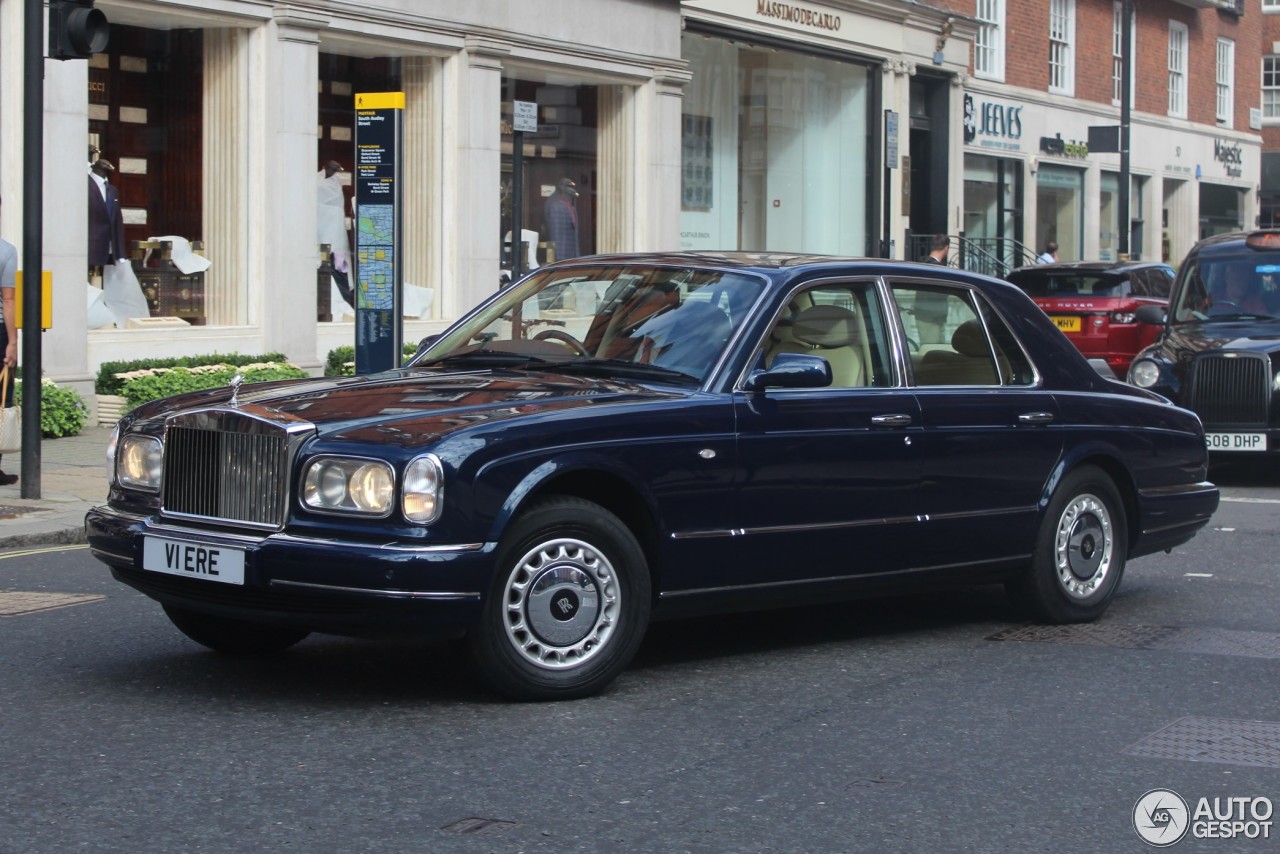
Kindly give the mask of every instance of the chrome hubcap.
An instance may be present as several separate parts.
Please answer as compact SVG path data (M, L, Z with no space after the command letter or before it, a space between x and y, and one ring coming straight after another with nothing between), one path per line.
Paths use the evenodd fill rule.
M542 668L557 670L580 665L602 650L615 629L620 595L612 567L606 557L589 544L578 539L564 538L538 544L517 562L508 579L505 592L504 624L513 648L526 660Z
M1056 574L1063 588L1073 597L1084 598L1095 592L1104 581L1112 566L1114 542L1111 517L1105 504L1094 495L1083 494L1076 497L1064 510L1057 526L1054 553Z

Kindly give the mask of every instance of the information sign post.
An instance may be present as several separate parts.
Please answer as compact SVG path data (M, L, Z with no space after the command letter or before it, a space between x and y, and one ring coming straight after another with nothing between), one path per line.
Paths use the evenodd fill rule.
M356 94L355 99L356 126L355 145L355 241L356 319L355 326L356 374L365 374L396 368L402 364L403 334L402 303L403 299L402 236L402 185L399 153L402 147L404 92Z

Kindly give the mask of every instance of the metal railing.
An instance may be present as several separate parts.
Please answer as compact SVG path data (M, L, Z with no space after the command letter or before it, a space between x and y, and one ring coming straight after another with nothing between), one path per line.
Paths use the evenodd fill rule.
M949 235L950 242L948 261L949 266L999 278L1003 278L1009 271L1017 267L1035 263L1036 255L1030 248L1013 238L970 238L963 234ZM907 234L907 260L921 261L928 255L930 243L935 235Z

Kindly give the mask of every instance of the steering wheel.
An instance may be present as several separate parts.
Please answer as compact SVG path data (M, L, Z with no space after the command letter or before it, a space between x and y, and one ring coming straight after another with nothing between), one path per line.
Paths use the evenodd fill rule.
M1223 299L1217 299L1207 310L1208 315L1234 313L1244 313L1242 307L1238 304L1232 301Z
M556 329L546 329L534 336L534 340L551 340L565 345L581 356L590 356L591 354L581 342L571 335L563 331Z

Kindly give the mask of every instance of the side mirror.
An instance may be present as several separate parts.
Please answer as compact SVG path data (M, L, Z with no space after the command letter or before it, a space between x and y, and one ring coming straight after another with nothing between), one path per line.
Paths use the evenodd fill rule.
M1162 326L1166 324L1167 307L1158 305L1143 305L1136 310L1135 314L1135 318L1139 323Z
M767 388L820 388L830 386L833 378L830 363L821 357L804 354L783 353L777 355L768 369L754 371L749 376L744 387L750 391L761 391Z

